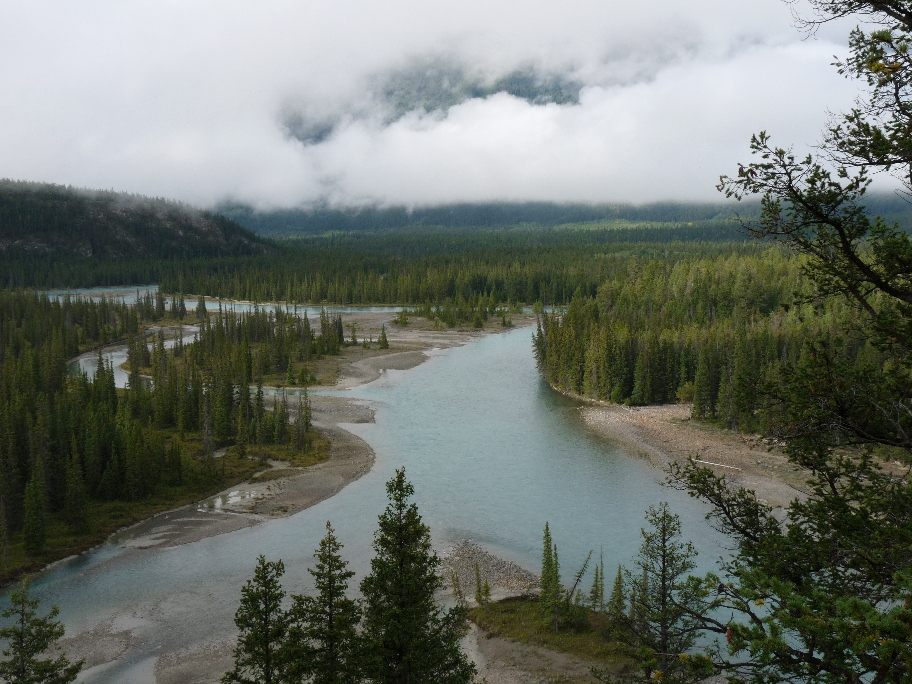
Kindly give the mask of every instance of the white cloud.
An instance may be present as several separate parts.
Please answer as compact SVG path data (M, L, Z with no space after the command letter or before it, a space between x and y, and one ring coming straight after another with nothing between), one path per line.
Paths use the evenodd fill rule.
M416 204L495 199L606 201L715 198L712 187L718 176L746 159L749 134L765 128L783 143L813 144L825 122L825 109L846 109L856 90L829 66L833 53L844 54L845 24L829 26L811 41L793 29L787 5L776 0L751 2L650 0L635 6L617 0L416 2L412 0L322 2L275 0L251 3L186 0L15 3L3 0L0 47L0 176L125 190L209 204L231 197L263 206L293 205L328 197L340 203L370 201ZM392 123L383 120L368 88L381 75L432 57L449 60L474 74L496 77L521 67L571 77L584 84L579 106L533 105L505 94L462 102L443 113L414 112ZM293 110L337 120L332 137L308 147L287 136L282 121Z

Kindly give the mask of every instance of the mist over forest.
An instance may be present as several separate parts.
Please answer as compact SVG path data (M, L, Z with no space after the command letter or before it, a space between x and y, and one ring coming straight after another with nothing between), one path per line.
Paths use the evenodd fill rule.
M263 211L241 204L226 204L217 208L218 212L254 232L267 236L279 238L335 232L356 232L385 230L408 227L471 228L543 227L569 226L573 224L614 224L617 228L637 223L690 224L701 222L731 222L734 226L736 218L751 219L759 214L759 201L738 203L732 202L707 203L687 202L666 202L645 204L520 202L459 203L417 207L369 205L365 206L335 207L317 205L304 208ZM864 205L870 214L882 216L889 223L897 223L904 229L912 229L912 205L901 195L882 193L865 197ZM737 238L735 232L729 232L728 238Z

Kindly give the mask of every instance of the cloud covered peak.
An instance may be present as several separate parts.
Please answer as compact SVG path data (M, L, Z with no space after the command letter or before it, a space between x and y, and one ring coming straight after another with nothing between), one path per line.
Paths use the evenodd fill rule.
M830 67L833 54L844 54L847 25L829 24L811 41L793 29L788 7L777 0L736 3L725 0L650 0L635 6L619 0L514 3L501 0L392 1L381 5L355 0L324 3L265 0L254 5L239 2L123 3L38 0L9 6L0 29L0 147L0 176L168 196L209 206L229 199L267 208L324 202L330 205L399 204L414 206L468 201L640 202L662 200L716 200L716 178L746 159L750 134L766 128L778 142L804 148L819 139L826 111L848 108L857 90Z

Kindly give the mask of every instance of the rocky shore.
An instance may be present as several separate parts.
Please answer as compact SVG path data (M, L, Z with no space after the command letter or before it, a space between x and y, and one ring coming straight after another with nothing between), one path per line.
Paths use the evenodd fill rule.
M441 554L442 564L440 573L447 585L452 588L453 573L456 573L461 588L470 604L473 602L476 588L475 566L478 565L481 582L488 582L492 592L492 599L496 600L506 596L512 596L537 591L539 576L512 562L495 556L471 540L462 540L447 547Z

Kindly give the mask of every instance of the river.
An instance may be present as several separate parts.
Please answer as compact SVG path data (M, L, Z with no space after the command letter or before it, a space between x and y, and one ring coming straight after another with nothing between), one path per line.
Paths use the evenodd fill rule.
M115 628L133 629L134 643L116 662L87 671L85 682L151 682L157 654L216 643L231 633L241 585L251 575L258 554L286 561L285 587L294 593L310 590L306 568L329 519L346 547L344 553L360 579L367 570L377 517L386 504L384 483L402 466L415 487L417 504L440 550L450 542L468 537L495 553L537 572L540 563L542 528L547 520L559 549L564 578L571 577L589 550L603 551L610 579L617 563L629 563L639 546L645 508L666 500L682 519L685 534L699 548L701 569L710 569L723 550L720 537L703 521L707 508L684 493L661 486L663 474L641 460L626 456L620 447L590 435L580 419L577 404L550 390L539 377L532 356L529 327L481 338L465 346L431 353L429 361L409 371L388 371L378 380L345 393L376 407L376 423L348 426L377 452L374 469L335 496L293 516L174 548L133 549L110 543L93 552L60 564L36 580L34 590L45 602L58 604L69 633L79 632L110 620Z

